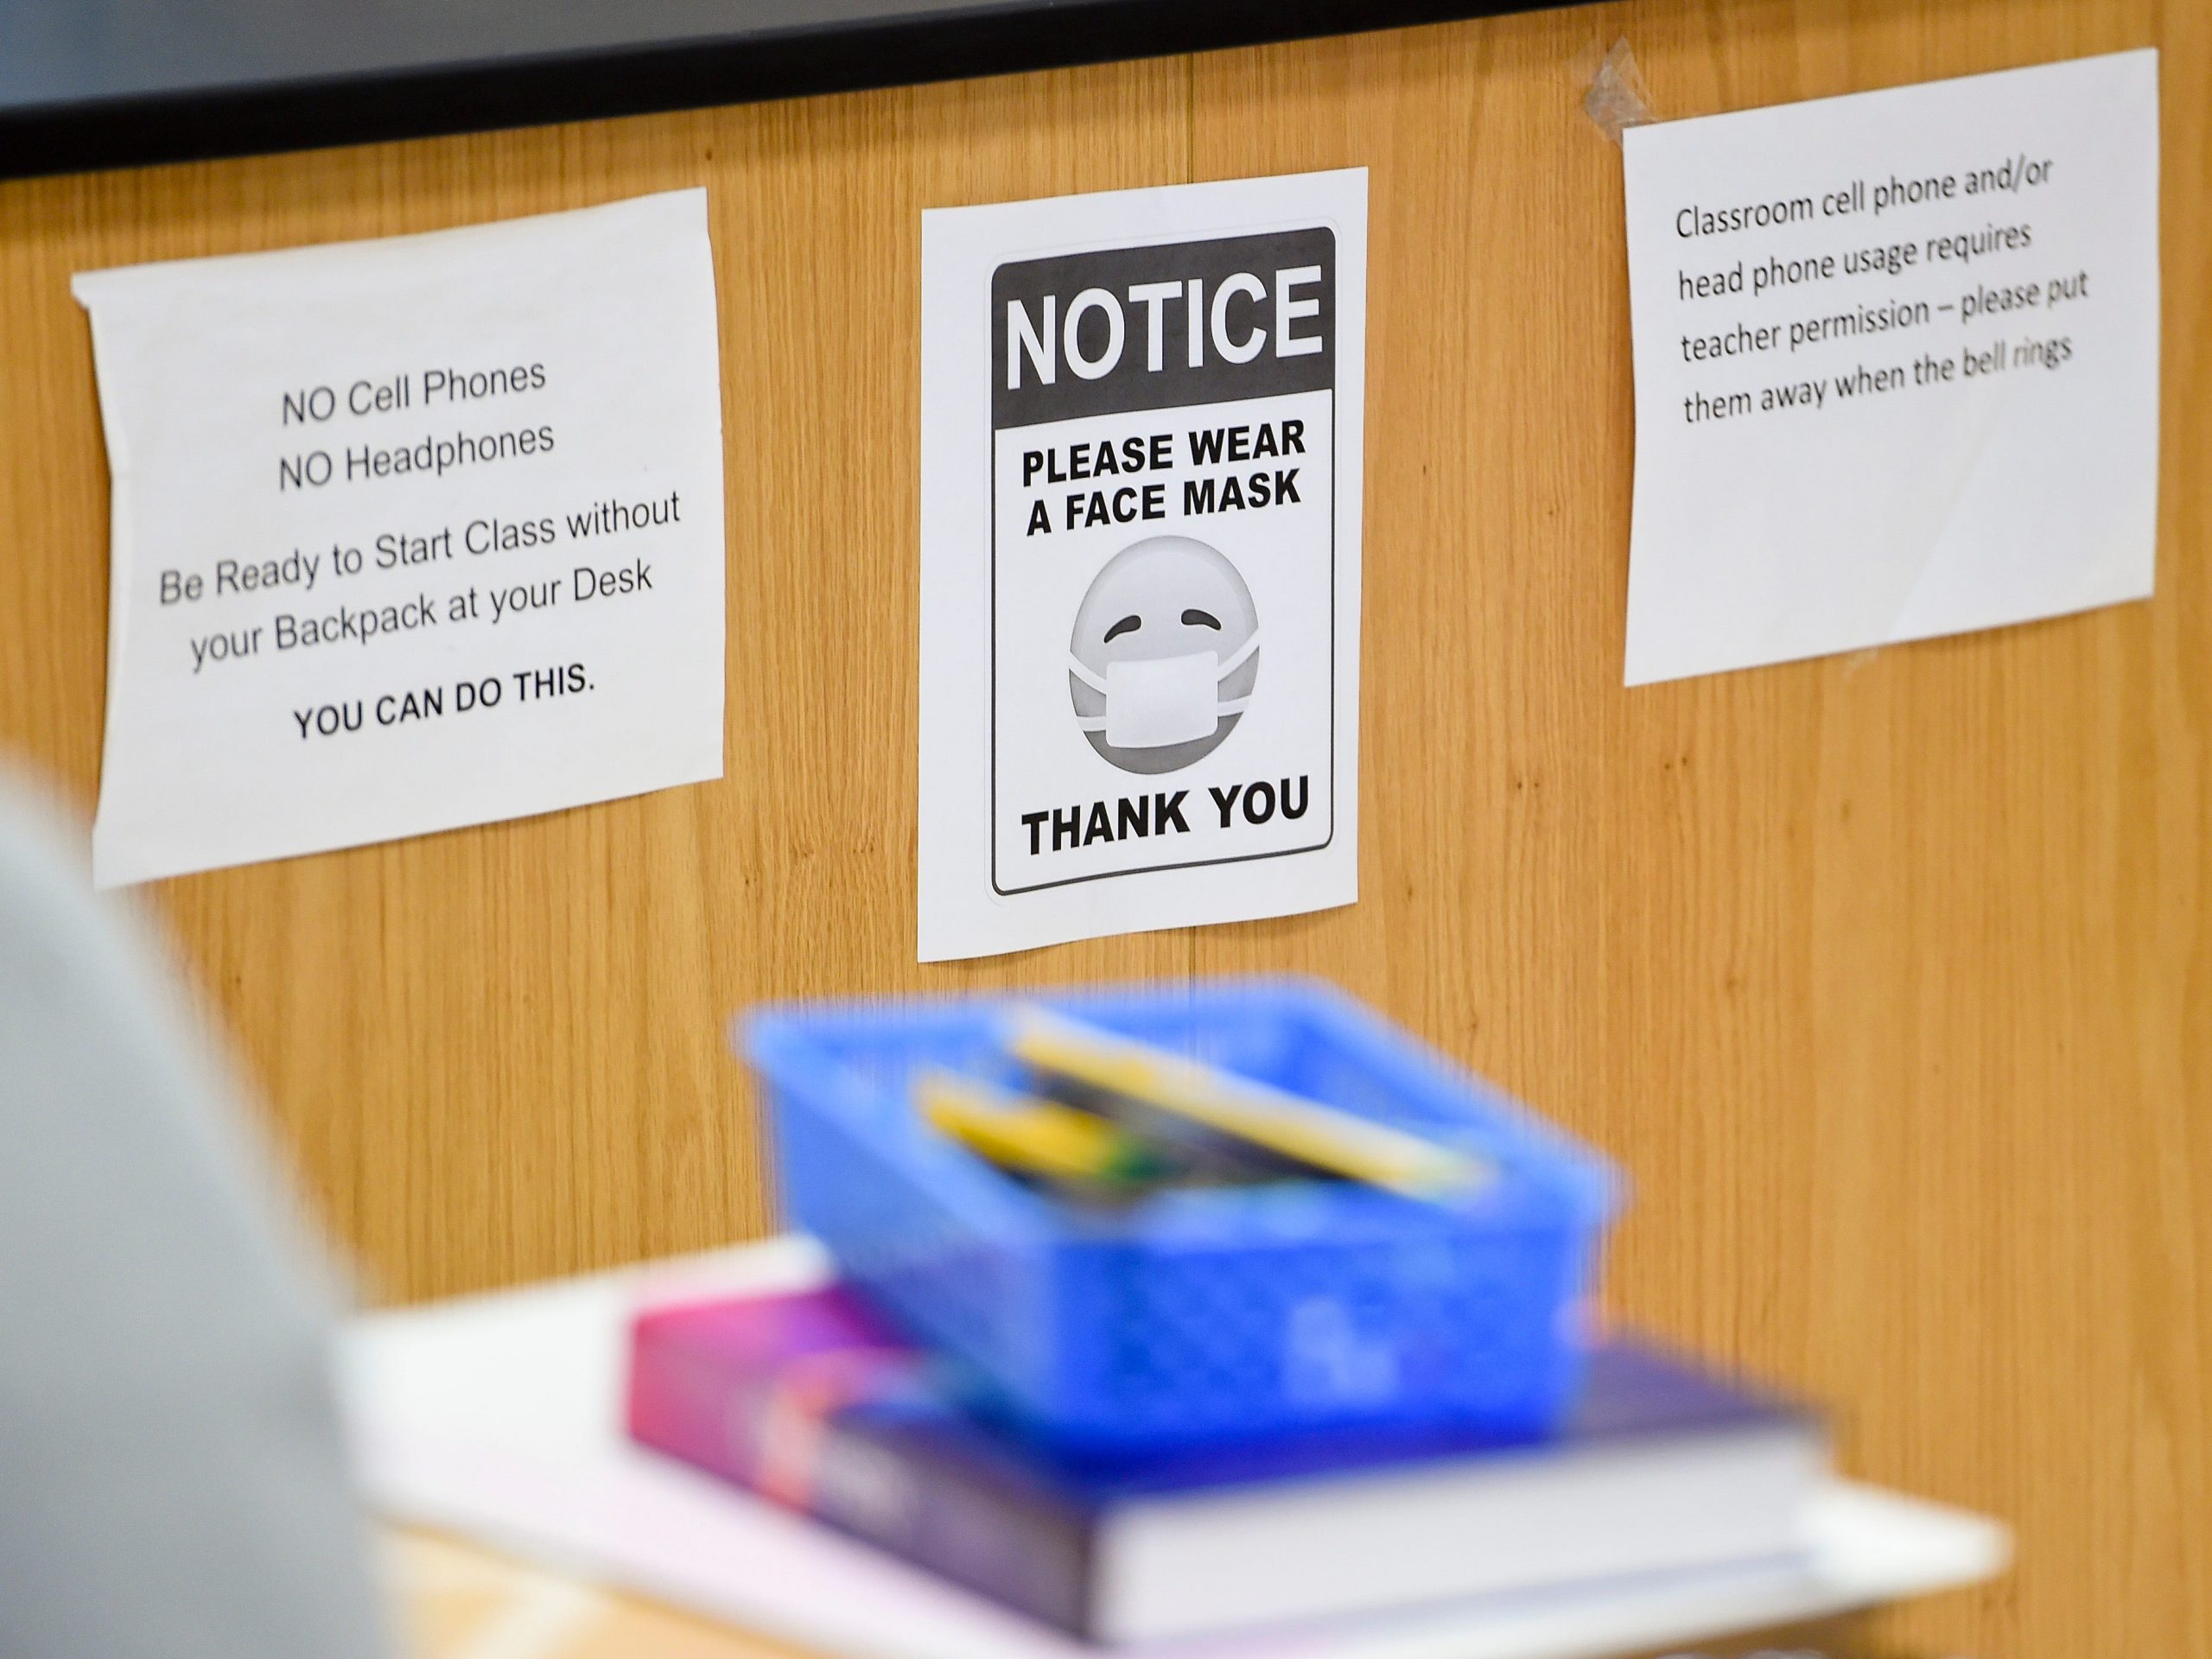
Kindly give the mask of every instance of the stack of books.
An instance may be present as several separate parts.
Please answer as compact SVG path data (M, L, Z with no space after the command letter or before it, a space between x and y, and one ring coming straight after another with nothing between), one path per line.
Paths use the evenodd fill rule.
M832 1287L654 1308L632 1322L627 1420L634 1440L770 1498L1086 1641L1122 1645L1648 1576L1700 1573L1795 1557L1803 1548L1802 1516L1827 1466L1825 1434L1815 1416L1643 1346L1611 1341L1593 1351L1575 1405L1558 1429L1539 1439L1497 1437L1458 1427L1367 1427L1113 1453L1054 1448L964 1409L938 1367L848 1287Z
M799 1007L755 1015L747 1041L771 1104L786 1205L849 1276L775 1294L651 1308L631 1324L629 1436L1089 1643L1119 1645L1216 1637L1578 1586L1775 1569L1804 1555L1807 1512L1827 1469L1824 1433L1814 1415L1630 1342L1586 1343L1583 1312L1619 1185L1605 1161L1332 988L1303 982L1224 982L1200 988L1121 988L1055 999Z

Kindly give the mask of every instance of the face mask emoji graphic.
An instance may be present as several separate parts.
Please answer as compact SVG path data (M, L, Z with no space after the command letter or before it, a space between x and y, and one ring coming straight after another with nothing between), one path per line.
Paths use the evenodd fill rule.
M1216 748L1235 728L1251 696L1257 676L1258 620L1250 592L1232 563L1216 549L1193 538L1170 536L1149 538L1122 550L1100 570L1078 608L1070 644L1069 682L1077 724L1099 754L1124 771L1156 775L1190 766Z

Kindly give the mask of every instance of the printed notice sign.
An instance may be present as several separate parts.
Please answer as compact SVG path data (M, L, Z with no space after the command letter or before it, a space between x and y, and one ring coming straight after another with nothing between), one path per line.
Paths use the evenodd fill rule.
M1351 902L1356 896L1357 694L1366 174L1355 170L930 212L924 218L919 953L924 961L971 957L1113 933L1295 913Z
M2147 50L1762 110L1631 128L1624 136L1637 420L1625 679L1630 685L2052 616L2151 594L2154 573L2159 353L2158 54Z
M510 818L721 775L724 609L719 352L704 193L695 189L578 212L424 235L87 273L73 287L89 313L113 486L106 746L92 847L96 880L112 885Z

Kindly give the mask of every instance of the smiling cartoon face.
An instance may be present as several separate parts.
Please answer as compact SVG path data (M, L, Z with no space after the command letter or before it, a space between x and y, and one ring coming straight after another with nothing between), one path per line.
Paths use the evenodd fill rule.
M1232 563L1215 548L1185 537L1158 537L1135 543L1116 555L1100 571L1078 608L1070 644L1069 683L1075 715L1096 753L1125 771L1157 775L1190 766L1218 746L1236 726L1257 679L1256 612L1248 587Z

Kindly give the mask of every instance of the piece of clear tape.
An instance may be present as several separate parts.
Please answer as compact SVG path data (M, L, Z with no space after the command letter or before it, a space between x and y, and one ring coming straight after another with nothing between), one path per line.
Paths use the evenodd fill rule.
M1660 118L1653 107L1648 87L1624 35L1618 39L1604 56L1586 92L1582 105L1586 115L1609 139L1618 144L1625 129L1655 123Z

